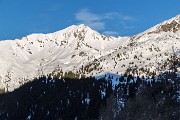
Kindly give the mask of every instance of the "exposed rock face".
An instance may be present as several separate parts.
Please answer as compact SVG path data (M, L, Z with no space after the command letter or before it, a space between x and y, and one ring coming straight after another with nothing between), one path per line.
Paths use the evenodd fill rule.
M176 32L179 30L180 30L180 23L176 22L178 21L173 20L171 23L167 23L164 25L160 26L159 31L170 32L171 32L171 31L175 33Z

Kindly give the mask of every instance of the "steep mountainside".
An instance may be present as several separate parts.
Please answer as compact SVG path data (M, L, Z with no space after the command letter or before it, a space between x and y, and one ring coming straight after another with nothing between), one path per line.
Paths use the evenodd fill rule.
M166 70L167 68L162 66L169 63L168 59L173 53L173 49L177 54L179 53L180 39L180 15L157 25L149 29L144 32L139 34L132 37L120 37L116 38L111 36L105 36L98 33L85 25L71 26L63 30L54 33L44 34L32 34L20 39L0 41L0 87L1 89L5 88L6 91L11 91L23 84L31 80L35 77L58 71L63 71L63 73L70 71L73 71L74 73L83 74L87 76L101 74L108 72L116 73L121 74L125 72L127 68L132 67L136 69L136 74L143 74L142 69L146 68L146 72L152 72L156 70L156 72Z

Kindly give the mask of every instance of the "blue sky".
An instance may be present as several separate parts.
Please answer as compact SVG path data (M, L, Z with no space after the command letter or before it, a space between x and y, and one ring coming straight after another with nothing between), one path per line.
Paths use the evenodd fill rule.
M163 21L180 14L180 0L0 0L0 40L20 38L29 34L34 33L48 33L63 29L71 25L76 24L85 24L89 26L93 29L99 32L107 35L124 36L129 36L134 35L147 29Z

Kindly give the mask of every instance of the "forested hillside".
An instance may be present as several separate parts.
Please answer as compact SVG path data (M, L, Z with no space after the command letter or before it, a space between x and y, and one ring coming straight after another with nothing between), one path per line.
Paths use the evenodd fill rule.
M53 76L46 77L44 76L34 80L26 84L12 92L3 94L0 95L0 119L17 120L24 119L31 120L40 119L53 120L57 119L70 120L86 120L91 119L114 120L118 119L128 120L132 119L133 120L153 120L179 120L180 110L180 97L179 82L180 78L174 73L169 71L160 75L157 77L142 77L129 75L125 75L118 77L111 75L106 75L98 80L93 77L86 78L82 79L78 79L62 78L60 79Z

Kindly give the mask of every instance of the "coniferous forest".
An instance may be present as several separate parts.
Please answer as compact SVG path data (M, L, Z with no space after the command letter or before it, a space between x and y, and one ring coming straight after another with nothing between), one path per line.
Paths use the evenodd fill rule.
M162 74L155 78L141 77L129 75L124 75L115 80L118 83L113 87L113 75L106 75L98 80L93 77L78 79L63 78L61 79L50 77L46 77L44 76L34 80L26 84L12 92L6 93L0 95L0 119L3 120L7 119L8 120L52 120L96 120L100 119L105 120L169 120L180 120L180 111L179 86L179 79L174 72L167 72Z

